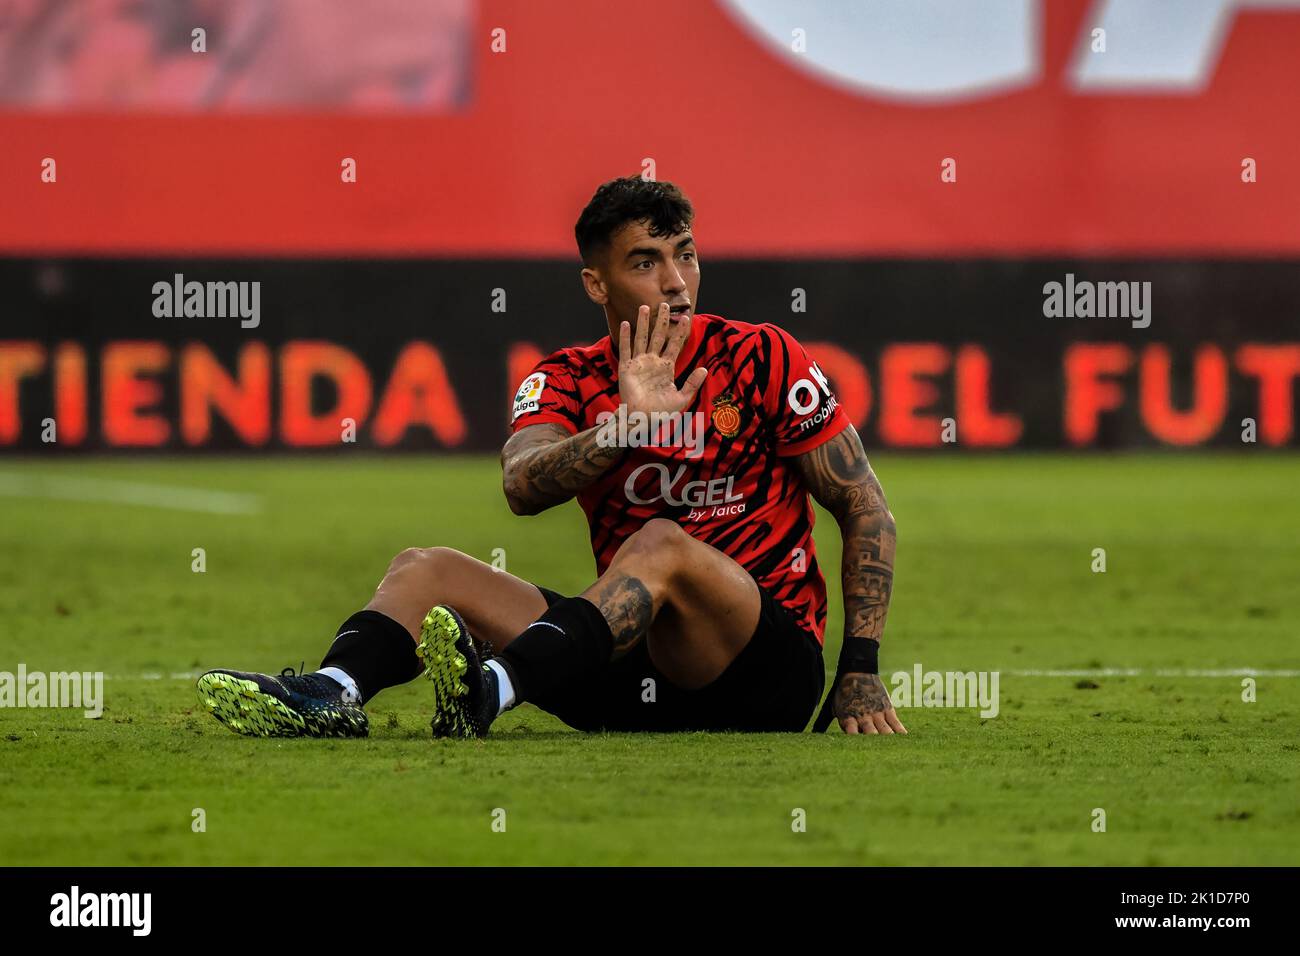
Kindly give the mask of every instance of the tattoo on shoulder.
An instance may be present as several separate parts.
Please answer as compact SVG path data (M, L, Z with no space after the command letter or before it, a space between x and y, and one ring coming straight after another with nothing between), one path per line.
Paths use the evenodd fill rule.
M845 635L881 639L891 598L896 541L896 528L880 484L870 465L855 429L851 425L837 436L799 457L799 468L810 493L837 518L843 537L842 579L845 608Z
M847 517L879 511L885 508L883 492L869 463L856 430L850 425L837 436L799 457L798 462L805 484L816 499L842 522Z

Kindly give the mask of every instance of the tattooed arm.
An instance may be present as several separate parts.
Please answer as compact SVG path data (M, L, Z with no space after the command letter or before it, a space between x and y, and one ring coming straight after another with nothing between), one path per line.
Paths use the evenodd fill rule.
M597 426L572 436L562 427L553 423L543 423L522 428L507 441L502 452L503 482L505 495L512 511L518 515L536 514L571 498L605 472L623 451L613 442L602 443L597 439L602 426Z
M613 433L618 424L613 418L603 426L596 426L572 436L563 428L551 422L525 427L508 440L502 451L504 491L514 514L535 514L571 498L607 471L623 452ZM705 367L696 368L679 389L675 383L675 361L690 333L689 316L674 325L667 302L660 303L656 319L651 319L649 306L639 307L635 335L629 321L619 323L618 380L620 401L631 413L680 412L689 406L708 375Z
M869 463L856 430L850 425L834 438L796 458L805 483L813 497L837 519L843 541L842 584L844 603L844 641L837 686L832 689L834 713L846 734L905 733L879 674L865 672L849 649L856 639L881 640L892 591L896 530L881 487Z

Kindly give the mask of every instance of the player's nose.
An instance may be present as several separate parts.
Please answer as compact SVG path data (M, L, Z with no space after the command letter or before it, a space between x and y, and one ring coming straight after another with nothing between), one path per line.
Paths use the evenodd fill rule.
M661 290L665 297L670 297L678 295L686 290L687 285L681 273L675 265L670 265L666 271Z

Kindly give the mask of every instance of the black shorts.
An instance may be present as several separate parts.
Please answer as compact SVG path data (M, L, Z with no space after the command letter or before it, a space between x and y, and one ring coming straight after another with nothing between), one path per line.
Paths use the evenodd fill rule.
M640 641L624 656L610 663L600 678L579 694L567 693L563 699L529 701L581 731L661 732L700 731L797 732L804 730L819 705L826 680L821 645L812 634L803 629L790 612L760 586L761 611L755 632L743 651L714 682L694 692L677 688L656 668L650 658L646 639ZM549 607L563 596L538 586Z

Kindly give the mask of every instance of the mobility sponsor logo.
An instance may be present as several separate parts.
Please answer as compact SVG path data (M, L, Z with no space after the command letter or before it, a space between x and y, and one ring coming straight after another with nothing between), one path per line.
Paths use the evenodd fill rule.
M98 719L103 713L103 686L104 676L102 672L52 672L28 671L25 664L20 663L16 673L0 670L0 708L66 708L83 709L85 718Z
M598 414L596 420L599 430L596 437L597 444L601 447L635 448L640 447L685 447L687 459L696 459L703 456L707 419L703 412L657 412L647 413L627 409L626 404L620 404L615 412L603 411Z
M800 431L804 431L821 423L831 416L838 405L838 400L833 394L821 407L816 413L802 420L799 425Z
M839 403L832 391L827 377L815 362L810 366L808 377L801 378L792 384L787 394L787 401L790 408L797 416L804 416L799 424L800 431L805 431L823 422L835 411Z
M734 492L734 476L723 476L708 480L694 480L682 482L688 466L683 463L672 473L667 465L655 461L635 468L627 477L624 488L626 498L631 504L648 505L661 501L670 506L688 506L692 509L687 520L702 520L706 518L744 514L746 506L743 493ZM637 492L638 480L647 473L658 474L658 487L654 493L645 496Z
M833 398L828 379L815 361L809 368L809 377L800 378L791 385L787 394L787 402L792 411L799 416L808 415L817 409L823 398L829 399Z
M981 717L994 719L1000 711L999 694L1000 672L954 672L924 671L920 663L916 663L911 672L899 671L892 674L890 696L895 707L928 707L979 708Z
M51 898L50 924L54 927L74 928L79 927L130 927L134 936L149 936L151 929L151 893L82 893L77 885L73 885L68 893L56 893Z
M185 281L183 274L176 272L172 282L161 281L154 283L152 290L154 295L153 316L160 318L216 318L239 317L241 327L247 329L257 328L260 324L260 281L237 281L215 282Z
M1049 318L1129 318L1133 328L1145 329L1151 325L1151 281L1094 282L1087 280L1076 281L1074 273L1066 273L1065 282L1049 281L1043 287L1044 300L1043 315Z

